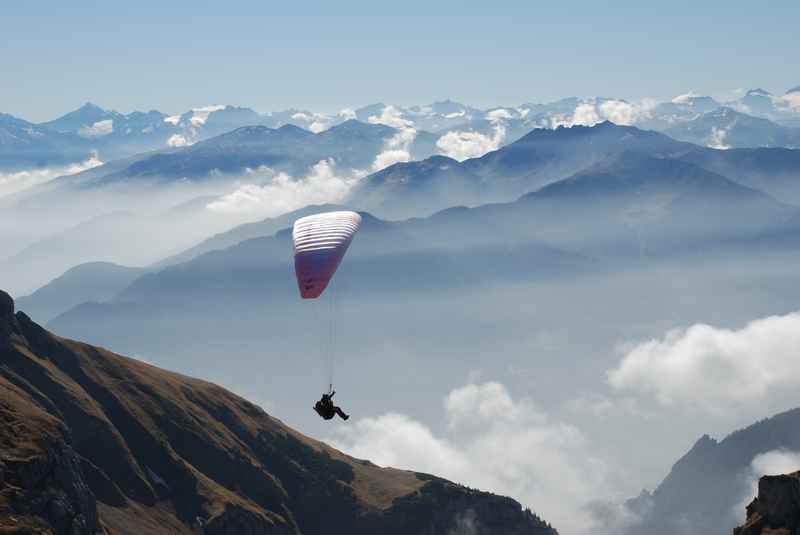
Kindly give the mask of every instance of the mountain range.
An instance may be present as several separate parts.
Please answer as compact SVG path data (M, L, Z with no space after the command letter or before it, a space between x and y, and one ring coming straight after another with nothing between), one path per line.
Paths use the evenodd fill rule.
M749 502L752 496L750 487L751 463L756 456L774 451L794 452L800 450L800 409L792 409L736 431L719 441L706 435L701 437L685 455L677 461L668 475L653 492L643 491L641 495L626 504L639 518L640 522L625 535L665 535L705 533L711 535L729 534L743 514L738 505Z
M800 202L800 151L783 149L745 149L721 151L677 141L663 134L605 122L592 127L577 126L552 130L536 129L517 141L481 157L460 162L437 155L426 160L395 165L367 177L352 190L347 202L387 217L407 217L431 212L460 204L472 205L495 201L504 201L534 190L627 152L693 163L745 185L769 193L786 202Z
M527 103L481 109L449 100L407 107L377 103L353 110L346 109L334 114L295 109L261 114L249 108L226 105L201 106L173 116L155 110L124 113L106 110L90 102L56 119L37 124L0 113L0 172L84 161L93 153L105 162L165 148L186 146L246 126L264 126L274 129L288 124L317 133L352 119L370 123L400 126L434 134L429 143L450 132L479 134L499 145L515 141L534 128L554 128L561 125L591 125L604 120L663 131L674 128L680 133L682 123L697 120L701 115L727 106L741 113L777 122L785 126L800 126L800 114L793 96L798 93L795 88L778 97L762 89L749 90L737 99L721 103L710 97L688 94L652 106L613 98L566 98L548 103ZM733 146L760 147L763 140L742 135ZM443 154L452 156L447 148L442 148ZM773 139L780 144L779 136Z
M168 371L94 347L52 335L15 308L10 296L0 291L0 385L5 393L0 400L0 529L8 533L51 533L59 535L124 534L320 534L327 533L448 534L467 529L480 534L557 535L552 527L513 500L460 486L431 475L378 467L368 461L349 457L325 444L298 433L253 404L213 384Z

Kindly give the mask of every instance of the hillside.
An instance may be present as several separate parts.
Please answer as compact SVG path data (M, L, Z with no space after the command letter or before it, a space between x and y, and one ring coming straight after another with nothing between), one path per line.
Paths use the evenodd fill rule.
M735 507L744 497L751 495L747 487L746 476L751 462L757 455L775 450L794 451L800 450L800 409L794 409L761 421L731 434L719 442L707 435L700 438L684 456L676 462L669 474L652 494L644 493L634 500L629 501L628 505L643 515L641 524L628 531L628 535L652 535L685 533L685 526L692 526L691 533L726 534L735 526L739 512ZM749 530L741 533L757 533Z
M734 535L790 535L800 530L800 471L791 474L771 476L764 476L759 480L757 497L747 507L747 518L744 524L734 530Z
M467 515L479 533L553 535L557 532L512 500L462 487L432 476L380 467L347 456L319 442L299 434L254 405L213 384L166 371L98 348L53 336L21 312L15 313L13 299L0 291L0 384L6 394L0 398L0 533L111 534L259 534L264 533L449 534Z
M397 164L367 177L352 190L346 204L371 211L383 217L398 218L417 216L461 204L472 205L508 201L547 185L613 160L628 152L661 159L682 160L719 174L739 184L765 192L787 202L800 202L800 150L772 148L717 150L674 140L666 135L629 126L620 126L607 121L593 126L560 127L553 130L535 129L520 139L483 156L461 162L441 156L435 156L422 161Z

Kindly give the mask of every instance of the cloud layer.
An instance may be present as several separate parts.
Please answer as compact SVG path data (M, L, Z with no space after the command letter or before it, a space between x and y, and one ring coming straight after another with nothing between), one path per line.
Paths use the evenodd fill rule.
M396 163L411 161L411 146L416 138L417 132L413 126L413 122L404 118L401 110L394 106L385 106L382 111L381 115L373 115L368 118L368 122L372 124L383 124L397 129L398 133L386 141L383 151L377 155L372 166L372 171L378 171Z
M797 355L800 344L800 312L754 320L739 330L723 329L699 323L686 329L670 331L661 339L654 339L635 346L627 352L617 368L609 371L609 381L614 388L653 396L662 405L684 405L701 408L711 412L723 412L745 404L759 403L782 390L800 387L800 360Z
M607 495L611 483L606 466L593 455L582 432L568 423L554 421L536 407L530 399L514 399L502 384L495 382L468 384L449 393L444 402L447 430L444 436L438 436L429 427L402 414L387 414L372 418L364 418L345 428L331 441L333 445L356 457L369 459L378 464L433 473L467 485L513 497L554 523L562 534L589 532L593 523L592 512L585 506L599 495Z
M82 162L78 162L64 166L51 167L27 170L5 174L0 173L0 197L8 195L22 191L36 185L44 183L60 176L75 174L103 164L95 155Z
M208 204L208 209L219 213L236 214L249 214L264 217L276 216L312 204L319 204L341 201L364 174L360 173L344 176L337 174L335 163L332 159L318 161L306 176L296 179L285 173L274 174L269 168L260 168L251 172L251 174L261 175L269 181L265 184L249 183L240 186L234 191Z

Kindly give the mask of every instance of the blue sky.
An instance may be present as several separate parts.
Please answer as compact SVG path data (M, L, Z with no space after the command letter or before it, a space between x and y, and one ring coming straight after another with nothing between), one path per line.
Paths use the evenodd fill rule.
M799 50L800 1L766 2L571 2L420 2L303 2L283 3L235 1L217 2L36 2L4 2L0 16L0 110L35 121L52 118L89 100L120 111L155 108L172 113L211 103L246 105L261 111L298 107L329 111L381 101L407 105L449 98L480 106L546 101L566 96L669 97L691 90L724 97L737 88L763 87L778 94L800 83Z

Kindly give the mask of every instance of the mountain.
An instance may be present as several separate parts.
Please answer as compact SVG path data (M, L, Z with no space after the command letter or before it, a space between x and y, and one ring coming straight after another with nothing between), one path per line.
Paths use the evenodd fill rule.
M54 132L42 127L4 113L0 113L0 170L7 171L27 170L49 166L60 166L86 160L92 156L92 148L88 141L76 135Z
M343 210L348 208L341 206L329 204L325 205L310 205L299 210L293 211L275 218L269 218L256 222L242 224L225 232L214 235L204 240L200 243L184 251L156 263L154 267L161 268L189 261L202 254L217 250L225 249L247 240L257 238L270 236L282 229L291 227L296 219L319 212Z
M536 129L517 141L481 157L460 162L439 155L423 161L395 165L364 179L351 192L347 204L375 211L381 216L397 218L428 214L434 211L461 204L471 205L497 201L507 201L585 169L596 163L627 151L637 151L653 155L664 156L688 152L692 146L678 142L664 135L605 122L592 127L576 126L570 128L560 127L554 130Z
M555 530L513 500L459 486L434 476L376 466L367 461L351 458L322 443L298 433L253 404L213 384L160 369L98 348L54 336L15 309L12 299L0 291L0 385L5 393L0 400L0 467L0 530L10 533L44 533L88 535L98 532L128 534L255 534L259 533L314 534L332 533L365 534L452 533L466 521L482 534L556 535Z
M77 134L81 133L87 137L101 136L105 133L111 133L103 130L102 126L96 127L97 124L103 121L113 121L124 116L116 112L109 112L92 103L86 102L83 106L56 119L46 122L40 124L40 126L62 133L72 133ZM97 128L98 132L91 132L91 128Z
M641 515L641 523L629 531L626 535L648 535L695 533L727 535L737 523L737 517L740 513L736 506L751 495L747 476L751 462L757 455L775 450L797 451L800 447L800 409L794 409L761 421L741 430L736 431L720 441L704 436L675 464L669 474L652 493L645 492L637 498L629 502L628 506Z
M147 269L121 266L103 261L77 265L30 295L17 300L18 305L23 308L40 323L45 323L62 313L84 302L106 302L120 292L137 278L146 273Z
M480 157L459 162L438 156L422 161L395 165L365 178L352 190L346 204L375 212L382 217L398 218L429 214L439 209L461 204L471 205L488 202L507 201L587 169L603 161L609 161L625 152L634 152L659 158L677 159L692 163L751 188L762 190L787 202L800 202L800 151L780 148L716 150L677 141L661 133L605 122L591 127L579 126L534 130L517 141Z
M779 125L767 119L750 116L727 107L722 107L713 111L706 113L695 119L680 124L663 131L668 135L679 140L715 148L782 147L791 148L800 148L800 128L790 128Z
M764 476L759 479L757 496L747 507L747 518L744 524L734 530L734 535L763 535L778 534L789 535L800 531L800 471L791 474L770 476Z
M320 160L333 159L337 167L342 170L369 169L375 161L376 156L385 150L387 142L397 134L397 130L383 125L347 121L328 130L315 134L292 125L285 125L275 129L264 126L246 126L186 147L144 155L121 169L117 166L108 169L108 174L102 167L89 172L90 180L81 174L61 180L62 186L78 182L84 187L96 187L122 183L150 182L165 183L188 179L197 181L210 180L221 175L238 175L267 166L275 172L283 171L295 176L301 176Z
M425 366L432 351L462 353L468 350L438 349L439 340L448 340L447 347L461 347L452 330L470 320L449 320L464 313L482 318L489 339L509 312L504 305L483 306L477 296L491 303L494 288L543 288L585 280L642 266L706 262L725 254L725 265L736 265L762 252L790 252L798 248L799 210L688 162L627 153L509 203L450 208L426 218L387 222L362 212L364 223L346 256L346 268L337 272L336 285L347 300L340 343L348 357L347 382L368 384L376 366ZM141 276L106 304L84 303L53 319L48 326L60 334L81 339L92 338L119 351L145 355L164 354L173 362L189 361L193 367L215 366L213 347L224 353L232 343L242 348L241 363L261 362L264 345L273 345L281 356L317 351L308 329L314 309L299 301L293 272L288 220L286 227L273 235L256 237ZM428 318L431 323L417 327L421 346L395 359L377 359L370 353L415 318ZM302 387L319 372L313 359L270 358L273 368L286 371L281 396ZM479 363L454 356L447 374ZM557 295L531 305L537 309L563 306ZM374 392L361 388L365 403L375 403ZM783 235L784 241L764 239ZM448 330L455 341L440 334ZM237 377L238 364L229 373ZM94 327L102 321L102 333Z

